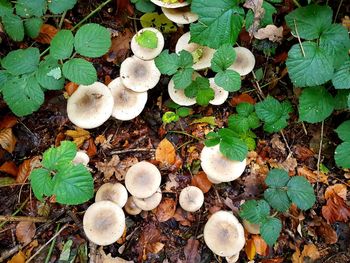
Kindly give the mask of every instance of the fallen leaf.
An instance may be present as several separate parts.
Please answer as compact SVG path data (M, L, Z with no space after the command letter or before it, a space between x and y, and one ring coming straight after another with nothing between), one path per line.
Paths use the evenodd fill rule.
M18 253L11 258L12 259L7 262L8 263L25 263L26 257L25 259L25 254L21 251L18 252Z
M8 186L14 184L16 182L14 178L10 177L0 177L0 186Z
M110 253L106 255L104 251L102 245L98 250L97 258L96 259L96 263L134 263L134 261L128 261L123 259L119 257L112 257Z
M139 253L139 262L143 261L141 260L146 260L149 253L156 254L160 252L163 249L164 245L163 241L165 240L161 232L158 227L155 223L151 223L144 226L140 236L139 241L136 248Z
M280 136L278 134L274 134L272 137L271 141L271 145L273 149L276 149L280 151L281 153L286 154L286 150L285 145L280 139Z
M4 163L0 166L0 171L11 175L15 177L17 176L18 169L16 165L13 161L8 161Z
M350 20L349 16L343 16L345 17L341 19L342 21L342 25L346 28L347 28L348 31L350 31Z
M249 94L245 93L241 94L237 96L234 96L231 100L232 107L233 105L234 107L243 102L249 103L254 105L256 102Z
M40 162L40 158L37 156L34 157L23 161L22 164L19 165L16 180L17 183L21 183L25 182L33 169L41 166Z
M317 175L317 171L312 171L308 168L305 166L301 167L300 166L297 170L298 175L304 177L311 183L321 182L325 184L328 184L328 176L321 172Z
M170 219L174 216L176 209L176 203L173 199L169 198L163 198L161 202L156 209L155 214L159 222L164 222Z
M319 226L316 229L316 231L317 235L324 239L326 244L333 244L337 243L338 239L337 232L333 229L331 225L327 223L323 220L321 218Z
M207 176L204 171L199 171L193 178L192 176L191 185L192 185L197 187L201 189L203 193L207 193L210 189L212 185L212 182L209 181Z
M347 222L349 220L350 216L350 208L345 202L342 197L338 196L337 194L333 194L327 201L326 205L322 207L322 213L323 217L327 220L328 223L332 224L337 221L343 222Z
M247 256L247 257L249 260L253 260L254 259L256 254L256 250L255 245L253 239L249 239L246 241L245 248L245 252Z
M325 192L325 198L326 200L330 198L335 194L339 196L345 200L347 199L347 189L346 185L342 184L335 184L331 186L328 186Z
M164 167L168 167L174 164L176 159L176 151L174 146L168 139L164 138L158 145L156 149L155 155L155 159L160 162L161 166Z
M284 170L288 171L290 176L294 176L295 174L295 169L297 168L298 164L296 158L292 157L292 155L288 155L286 159L281 163L278 163L278 168L284 169Z
M304 263L303 258L301 256L300 250L297 246L296 249L296 250L293 254L291 259L292 261L292 263Z
M196 263L201 261L201 257L199 253L199 248L200 242L196 239L193 237L191 237L187 242L186 247L185 245L184 250L185 258L187 263Z
M26 258L30 258L31 255L33 250L39 246L38 240L36 239L32 241L31 241L29 245L26 248L25 252L25 256Z
M253 240L256 252L258 254L262 256L267 256L268 254L268 246L265 241L264 241L260 235L252 235L252 240Z
M35 40L36 41L42 44L50 44L51 41L58 31L58 29L51 25L47 24L43 24L40 30L39 35Z
M177 177L176 174L172 174L172 173L168 175L169 180L167 180L165 187L165 191L170 192L172 192L176 190L179 185L177 181L176 180Z
M310 158L314 156L314 152L310 149L306 147L299 145L295 145L293 148L293 152L294 152L297 159L301 161L305 161Z
M77 127L76 126L76 130L67 130L65 133L65 135L70 137L74 140L73 141L77 146L79 149L83 144L83 143L91 137L90 134L90 132L81 128Z
M263 19L265 12L264 8L262 7L263 1L264 0L246 0L246 1L243 6L252 10L254 14L254 19L252 25L247 29L246 29L250 36L253 36L254 32L256 32L258 29L260 25L260 21Z
M6 128L11 128L17 124L17 118L15 116L11 115L7 115L2 118L1 117L0 126L0 130Z
M100 135L96 137L94 142L95 142L96 145L100 145L100 146L103 150L107 150L112 148L112 144L111 143L113 136L113 134L111 134L107 136L107 139L104 135Z
M34 223L29 221L22 221L18 223L16 227L16 234L17 240L23 244L30 242L35 235L36 231L36 227Z
M112 42L111 47L107 54L105 55L105 59L109 62L114 62L112 63L118 64L125 60L127 57L130 50L130 42L134 34L128 29L126 29L122 32L117 32L112 38Z
M129 168L135 164L138 163L138 159L135 157L126 157L128 158L121 160L117 166L117 168L115 174L116 179L120 181L124 180L126 174Z
M69 82L65 85L65 89L68 95L69 96L70 96L78 89L79 85L73 82Z
M119 156L114 154L108 163L105 159L104 162L97 162L95 166L96 167L98 171L102 172L104 175L104 180L108 181L117 171L117 165L119 164L120 160Z
M12 131L12 128L5 128L0 130L0 146L5 150L10 153L12 153L13 152L17 141Z
M281 42L283 38L283 28L282 26L278 27L274 25L268 25L264 28L262 28L258 29L258 31L253 33L253 34L255 38L260 40L269 38L268 39L273 42Z
M262 259L261 263L282 263L284 262L284 258L275 258L271 259Z
M178 208L177 208L175 213L173 217L176 221L178 221L181 225L186 226L191 226L195 219L192 213L188 212L184 210L180 207Z
M90 138L88 141L88 146L86 150L87 155L91 158L95 156L97 152L97 148L94 142L93 138Z
M317 248L314 244L308 244L303 247L302 257L304 258L308 258L314 261L320 258L320 253Z

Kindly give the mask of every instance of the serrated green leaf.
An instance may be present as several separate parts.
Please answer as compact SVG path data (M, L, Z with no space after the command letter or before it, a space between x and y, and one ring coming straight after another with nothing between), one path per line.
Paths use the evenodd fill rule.
M299 99L299 114L300 120L309 122L310 123L315 123L320 122L324 120L332 114L334 107L334 99L330 93L323 87L312 87L310 88L304 89Z
M335 110L342 110L348 108L348 100L350 93L350 89L348 90L338 90L336 96L334 98L335 105Z
M350 120L346 120L348 121L345 121L340 125L338 127L335 131L337 132L339 138L344 141L350 142Z
M192 77L194 70L193 68L185 68L183 69L179 69L174 75L172 79L174 81L174 85L176 89L184 89L188 87L192 82Z
M25 31L28 36L32 38L36 38L39 35L40 29L43 23L43 21L41 18L37 17L34 17L32 18L27 19L24 21L24 25Z
M290 180L287 185L288 188L287 191L288 196L294 204L296 204L299 209L304 210L310 209L314 204L316 200L313 187L311 185L305 177L299 176L295 176L290 179Z
M165 102L165 106L169 108L170 109L175 109L175 110L179 108L180 107L182 107L170 99Z
M43 196L50 196L52 195L53 187L53 182L50 173L51 172L46 169L42 168L37 168L39 169L34 169L31 173L29 177L33 191L35 196L39 201L43 201Z
M178 55L179 55L179 59L178 63L179 67L184 68L191 68L193 64L193 57L191 53L185 50L181 50Z
M20 75L22 74L34 72L38 67L40 56L39 49L30 47L31 48L23 49L19 49L8 53L7 56L2 59L1 64L3 68L7 69L8 72L14 75Z
M6 82L10 76L9 73L5 70L0 70L0 92L2 91L2 87Z
M172 75L176 73L176 72L179 67L179 56L175 53L173 53L169 54L169 50L165 50L161 52L161 54L157 57L155 59L155 63L157 67L162 74L168 75Z
M240 75L236 71L228 69L224 71L222 71L220 72L215 75L214 81L218 86L223 88L225 90L231 92L238 91L241 87L241 79Z
M220 46L214 54L214 55L211 61L211 69L215 72L225 71L228 68L232 65L236 58L236 53L232 46L228 44L223 44L225 45Z
M249 125L248 118L243 116L239 114L232 114L234 115L230 115L228 119L228 127L240 133L244 133L248 131L250 127Z
M254 106L252 104L245 102L241 102L243 103L239 103L236 107L236 110L238 114L242 116L247 117L254 111Z
M268 188L264 193L264 197L273 208L280 212L284 212L288 210L291 204L291 203L288 197L286 189L285 190L280 188Z
M191 108L185 107L179 107L176 109L176 113L180 116L178 117L185 117L189 116L191 112Z
M174 112L170 111L166 112L165 112L162 117L162 121L164 124L168 124L172 122L175 122L179 120L179 116Z
M350 59L348 58L335 72L332 78L332 82L335 88L338 89L350 89Z
M259 118L263 121L270 123L272 123L280 119L281 115L282 109L281 103L276 99L270 96L268 96L264 101L257 103L255 106L256 113Z
M45 13L46 9L46 0L17 0L15 6L16 10L16 14L24 18L29 18L33 16L40 17Z
M54 14L60 14L73 8L77 1L78 0L52 0L48 2L48 7L50 11Z
M249 151L252 151L256 149L256 143L254 139L250 137L245 137L241 138L245 143L247 146Z
M285 170L279 169L274 169L270 171L269 172L266 178L265 183L270 187L285 187L287 184L290 178L288 174Z
M144 13L149 13L155 11L156 7L150 0L131 0L131 3L134 3L137 10Z
M24 37L24 27L22 19L18 16L13 14L5 14L2 18L2 22L6 33L15 41L22 41Z
M248 200L241 206L239 214L240 216L241 217L245 219L249 222L253 224L259 224L270 215L270 207L268 203L264 200Z
M262 237L269 246L273 246L273 245L277 240L279 236L282 229L282 225L281 221L277 218L269 217L271 218L268 218L261 224L260 229L261 235Z
M248 152L248 150L247 146L244 141L240 139L235 137L231 137L231 138L226 137L222 139L220 143L220 152L226 157L231 160L242 161L245 159Z
M11 2L7 0L0 0L0 17L2 17L6 15L14 13L13 12L13 8Z
M148 30L143 31L143 32L136 35L136 42L141 46L146 48L153 49L157 48L158 44L158 40L157 36L155 32Z
M255 129L259 127L260 125L260 120L255 112L252 113L248 116L248 120L249 126L251 129Z
M220 143L221 139L219 135L217 134L219 133L213 132L209 132L206 136L206 140L204 142L205 146L210 147L212 147Z
M59 66L58 66L54 68L49 71L46 75L49 77L51 77L55 79L56 80L61 79L62 75L62 72Z
M64 76L71 81L76 83L78 84L89 85L94 83L97 79L97 74L95 69L93 65L89 62L83 59L79 58L74 58L64 63L63 66L62 71Z
M60 30L54 37L51 41L50 46L50 54L53 58L60 59L66 59L68 58L72 55L74 42L74 37L71 31L69 30Z
M209 80L203 77L197 77L184 91L186 96L190 98L192 98L196 97L196 102L200 105L206 105L210 102L209 101L213 99L215 94L213 89L210 87Z
M107 29L102 26L98 24L90 23L91 24L86 24L81 27L77 32L74 39L74 46L76 51L81 55L92 58L99 57L105 54L109 49L111 45L111 38L110 33Z
M271 123L265 122L263 128L264 126L264 131L265 131L269 133L278 132L284 128L288 126L288 122L287 122L286 118L282 117L280 118L274 122Z
M38 70L36 72L36 78L41 86L49 90L59 90L63 88L65 80L63 77L56 78L55 76L50 76L49 72L50 73L53 70L57 69L61 72L60 65L59 65L57 60L51 57L47 57L46 59L40 62Z
M334 156L336 163L338 167L346 168L350 168L350 142L344 142L342 143L336 147Z
M76 154L77 150L77 149L76 145L72 142L68 141L62 141L60 146L58 147L52 147L45 151L43 155L42 165L46 168L52 170L56 170L60 166L67 164L65 163L70 163L74 158Z

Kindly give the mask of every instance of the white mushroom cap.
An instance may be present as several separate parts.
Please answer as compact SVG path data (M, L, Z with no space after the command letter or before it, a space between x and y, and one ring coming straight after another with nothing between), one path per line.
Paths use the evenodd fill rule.
M160 185L161 181L161 176L160 172L156 166L150 163L145 161L140 161L142 162L137 163L130 167L126 174L125 179L125 183L126 187L130 194L138 198L147 198L153 195L158 189Z
M243 223L244 228L248 233L253 234L260 234L260 226L259 224L255 224L251 223L248 221L244 219L243 219L242 223Z
M176 8L169 8L163 7L161 8L165 16L170 20L176 23L181 25L185 24L189 24L198 20L198 15L194 13L192 13L190 7L188 6L184 6L186 7Z
M84 231L89 240L98 245L104 246L109 245L115 242L123 235L125 227L125 216L123 210L116 204L110 201L101 201L93 204L87 209L84 215L83 221L83 225Z
M170 97L173 101L179 105L184 106L190 106L195 104L196 103L196 99L187 97L184 92L184 89L175 89L174 81L172 80L170 80L168 84L168 92Z
M160 204L162 197L162 193L160 188L158 188L158 189L154 194L147 198L140 198L134 197L134 199L133 200L136 206L145 211L149 211L155 208Z
M168 3L164 1L160 0L151 0L151 2L158 6L162 7L173 8L177 8L189 5L189 3L185 2L180 2L172 3L170 2Z
M126 189L122 184L118 183L113 184L111 183L105 183L100 187L96 193L95 200L95 202L97 202L105 200L111 201L122 207L126 204L128 198L128 194Z
M228 159L220 152L219 144L212 147L205 146L202 150L200 158L201 160L201 166L203 170L207 175L209 180L214 183L223 182L229 182L234 180L240 177L243 173L245 169L246 165L246 158L241 162Z
M232 256L228 257L225 257L225 258L227 262L228 263L236 263L238 261L239 257L239 253Z
M204 195L202 191L198 187L192 186L187 186L180 192L179 201L181 207L186 211L191 212L195 212L199 210L203 204L204 202Z
M243 226L239 222L237 218L230 212L226 211L218 211L210 217L205 225L204 230L204 239L206 244L212 252L216 254L223 257L230 257L236 254L239 254L239 252L244 246L245 242L244 231Z
M78 151L77 151L76 155L72 161L75 164L80 164L80 163L86 166L87 166L90 160L89 156L87 155L85 151L80 150Z
M67 107L67 112L69 120L74 124L81 128L88 129L96 128L104 123L111 116L114 104L113 97L110 91L107 86L100 82L96 82L91 85L86 86L81 84L76 91L72 95L68 100Z
M146 92L135 92L125 87L122 83L120 78L117 78L110 82L108 86L110 89L114 99L114 106L112 114L113 117L119 120L130 120L138 116L143 110L147 101L148 96Z
M124 207L124 209L128 214L132 215L136 215L142 212L142 209L137 206L134 201L136 199L132 196L130 196L127 201L127 202Z
M127 88L132 90L136 92L143 92L151 89L156 86L159 81L161 74L155 64L154 60L150 60L146 61L139 59L135 55L124 60L121 65L120 70L121 81Z
M215 105L220 105L224 103L228 97L229 96L229 92L220 87L215 83L214 78L210 78L209 80L210 86L214 91L215 93L215 95L213 100L209 101L210 104Z
M153 59L160 54L164 46L164 38L161 32L155 28L149 27L140 30L134 35L131 41L131 49L135 56L143 60L149 60ZM158 39L157 47L155 48L149 48L139 45L136 39L137 36L146 31L150 31L156 34L157 39Z
M190 39L190 32L188 32L184 34L179 38L175 48L175 52L178 53L182 50L185 50L191 53L195 51L199 48L203 48L203 52L202 56L192 67L196 70L200 70L211 67L211 59L212 59L215 52L215 50L205 46L200 46L199 44L195 43L189 43Z
M236 53L236 59L234 62L229 68L237 72L238 73L242 76L244 76L248 74L254 69L255 63L255 58L253 54L249 49L242 47L235 47L234 49Z

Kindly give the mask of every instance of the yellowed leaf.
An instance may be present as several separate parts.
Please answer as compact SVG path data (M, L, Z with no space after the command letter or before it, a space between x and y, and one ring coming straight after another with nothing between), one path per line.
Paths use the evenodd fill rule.
M309 244L305 245L303 250L302 255L303 258L307 257L313 260L314 261L320 258L320 253L317 248L314 244Z
M77 146L79 149L83 144L83 143L91 137L90 132L78 127L77 126L76 130L67 130L64 134L72 138L74 142Z
M298 247L296 247L296 251L293 254L291 259L292 261L292 263L304 263L303 261L303 257L302 259L300 251Z
M267 256L268 254L268 246L265 241L264 241L260 235L252 235L252 237L256 251L256 253L262 256Z
M207 176L204 172L200 171L193 177L191 181L191 185L195 186L201 189L203 193L207 193L210 189L212 185L212 182L210 182Z
M36 228L34 223L29 221L22 221L18 223L16 227L16 236L18 241L24 244L30 242L34 236L36 232Z
M339 196L345 200L346 200L347 196L347 189L346 185L342 184L335 184L331 186L328 186L325 192L325 198L326 200L330 198L331 197L335 194Z
M26 181L31 172L34 168L40 167L40 158L37 156L27 160L24 160L22 164L19 166L17 175L16 180L17 183L22 183Z
M11 258L12 259L7 262L9 263L25 263L25 254L21 251L18 252L18 253Z
M253 260L255 257L256 253L256 249L253 239L248 239L245 246L245 252L247 256L247 257L249 260Z
M155 159L160 162L161 165L164 166L169 166L174 164L176 159L176 153L175 149L173 145L170 141L165 138L159 143L159 144L156 150L155 155Z
M7 152L12 153L14 150L16 143L16 139L12 131L12 128L5 128L0 130L0 143L1 147L7 151Z
M313 171L308 168L305 166L301 167L300 167L297 169L298 175L303 176L311 183L321 182L325 184L328 184L328 176L325 174L321 172L320 171L318 175L317 172L318 171Z

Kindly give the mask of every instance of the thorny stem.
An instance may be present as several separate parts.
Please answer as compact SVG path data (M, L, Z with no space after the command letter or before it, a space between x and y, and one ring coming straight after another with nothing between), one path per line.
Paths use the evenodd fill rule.
M48 263L51 257L55 243L56 243L56 237L52 242L50 246L49 250L44 263ZM60 225L59 223L56 228L55 234L57 234L58 230L59 232Z

